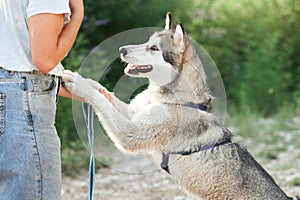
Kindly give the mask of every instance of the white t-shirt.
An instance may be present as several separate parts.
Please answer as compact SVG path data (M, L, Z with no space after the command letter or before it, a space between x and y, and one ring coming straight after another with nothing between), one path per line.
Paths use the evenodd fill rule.
M34 70L38 70L34 65L31 57L30 48L30 42L27 22L28 18L34 15L42 13L65 14L65 19L68 23L70 15L69 0L0 0L0 67L7 70L25 72L29 72ZM63 71L63 67L60 62L49 74L61 75Z

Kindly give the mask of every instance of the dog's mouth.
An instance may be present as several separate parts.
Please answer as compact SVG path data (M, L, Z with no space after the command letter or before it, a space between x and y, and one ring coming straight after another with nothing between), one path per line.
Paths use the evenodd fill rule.
M153 70L153 69L152 65L135 65L128 63L124 71L125 73L135 75L141 73L147 73Z

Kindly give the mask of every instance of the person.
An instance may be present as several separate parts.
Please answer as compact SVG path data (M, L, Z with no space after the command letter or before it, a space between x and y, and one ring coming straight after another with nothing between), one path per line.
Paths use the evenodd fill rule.
M58 91L60 95L68 97L72 96L66 89L60 86L60 76L63 72L63 68L60 63L69 52L75 40L84 16L84 9L83 0L0 0L0 121L0 200L33 200L37 199L54 200L60 199L61 193L61 167L60 142L54 125L56 108L56 98Z

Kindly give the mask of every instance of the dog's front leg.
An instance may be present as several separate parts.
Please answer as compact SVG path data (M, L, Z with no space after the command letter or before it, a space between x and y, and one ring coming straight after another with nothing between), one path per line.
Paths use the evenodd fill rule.
M144 144L148 144L151 146L146 140L148 139L152 140L148 137L142 136L145 131L137 125L133 124L131 120L125 116L103 95L96 90L94 90L92 95L91 93L92 98L88 98L88 102L92 105L98 118L106 132L117 148L123 151L127 152L136 153L147 150L149 151L149 147Z
M122 150L128 152L137 152L136 146L140 143L139 139L136 135L140 132L139 127L133 124L130 119L121 114L117 108L112 104L101 94L97 93L94 97L94 101L93 105L97 116L103 127L108 135L117 147Z
M126 103L122 101L114 95L112 94L111 102L117 110L121 113L122 113L122 115L129 119L130 118L128 110L128 104L126 104Z
M108 101L114 105L114 107L126 117L129 118L128 108L128 104L127 104L119 99L113 93L108 91L105 87L98 83L98 85L95 89L101 93ZM96 82L90 79L86 79L93 84L95 83L92 83L94 82Z
M124 115L102 94L98 90L93 87L82 77L78 73L67 72L63 74L63 79L65 83L65 87L74 94L80 97L84 98L85 101L93 106L98 117L107 133L112 140L118 148L125 151L136 152L143 149L143 142L145 137L140 138L136 136L141 132L142 132L138 126L133 124L128 117Z

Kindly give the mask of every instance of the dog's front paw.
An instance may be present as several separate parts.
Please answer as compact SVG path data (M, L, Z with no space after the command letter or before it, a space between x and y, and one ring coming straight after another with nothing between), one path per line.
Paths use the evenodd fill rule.
M76 89L79 81L79 79L83 78L76 72L73 72L69 70L65 70L62 76L62 78L63 86L67 89L72 93L74 94L76 93Z
M62 81L65 83L74 82L78 79L80 78L83 79L83 77L76 72L73 72L69 70L64 70L64 72L62 76Z
M73 94L83 98L85 99L88 96L93 92L93 88L88 84L85 78L84 78L76 72L72 72L68 70L65 70L63 76L62 74L63 86Z

